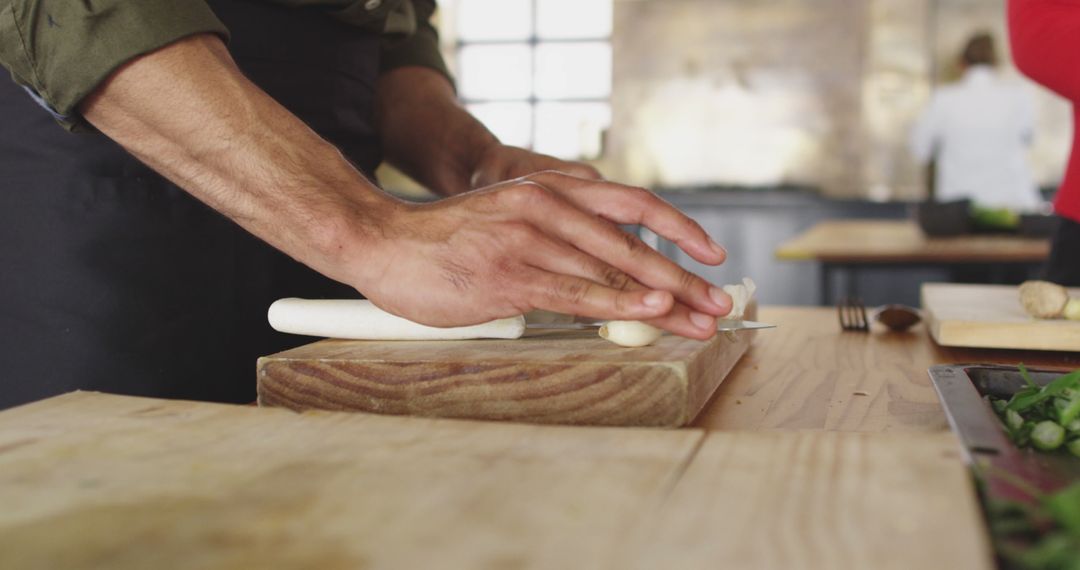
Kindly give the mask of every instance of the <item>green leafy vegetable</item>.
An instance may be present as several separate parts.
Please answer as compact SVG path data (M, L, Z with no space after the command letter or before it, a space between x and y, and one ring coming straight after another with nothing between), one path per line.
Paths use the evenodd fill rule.
M1042 451L1051 452L1063 447L1068 452L1080 457L1080 370L1062 375L1043 387L1037 385L1026 368L1022 364L1017 367L1027 386L1017 391L1007 402L1001 399L990 398L991 407L1004 423L1008 435L1018 447L1032 446Z
M1006 472L994 473L988 471L982 475L1004 478L1037 500L1035 505L1008 501L990 501L986 505L995 547L1005 568L1031 570L1080 570L1080 480L1056 493L1045 494L1026 482ZM1007 400L990 398L991 407L1001 420L1008 435L1018 447L1032 446L1042 452L1053 453L1067 452L1080 458L1080 370L1062 375L1043 387L1036 385L1025 367L1020 364L1019 369L1026 385Z
M987 512L996 550L1005 563L1005 567L1028 570L1080 570L1080 481L1056 493L1038 496L1038 503L1031 505L1009 501L992 501L987 503Z
M1041 389L1030 387L1015 394L1006 408L1016 411L1021 412L1058 395L1067 390L1080 390L1080 370L1059 377ZM1022 374L1027 374L1025 369Z

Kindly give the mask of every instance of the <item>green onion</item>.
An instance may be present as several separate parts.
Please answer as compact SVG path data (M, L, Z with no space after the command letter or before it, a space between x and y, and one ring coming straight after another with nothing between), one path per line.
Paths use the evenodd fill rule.
M1033 381L1026 367L1023 363L1018 363L1018 369L1022 377L1025 381L1029 387L1037 389L1040 387Z
M1066 389L1080 389L1080 369L1071 373L1063 375L1041 389L1033 392L1030 387L1017 393L1010 401L1007 408L1018 412L1026 410L1046 400L1058 395Z
M1023 416L1017 412L1011 409L1006 409L1005 416L1005 422L1008 428L1014 432L1020 429L1024 422Z
M1080 396L1074 396L1071 401L1067 401L1065 407L1059 411L1059 423L1064 426L1068 426L1074 421L1080 418Z
M1059 448L1064 442L1064 436L1065 432L1063 427L1052 421L1048 420L1044 420L1035 425L1031 433L1031 442L1037 448L1044 451L1049 451Z

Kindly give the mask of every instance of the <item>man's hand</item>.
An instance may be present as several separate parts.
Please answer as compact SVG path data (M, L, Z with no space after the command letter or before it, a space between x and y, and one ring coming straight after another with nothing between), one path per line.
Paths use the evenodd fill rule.
M378 306L418 322L436 326L466 325L540 309L605 319L644 320L682 336L705 339L715 334L717 316L726 315L731 307L730 298L719 289L683 269L631 235L620 231L616 224L642 224L677 244L699 262L714 265L724 262L725 254L697 224L647 190L551 172L544 172L429 204L402 206L383 226L384 235L377 245L359 254L357 281L368 284L359 288Z
M550 156L503 144L492 144L481 156L472 174L471 183L472 188L482 188L505 181L544 171L557 171L580 178L596 180L603 178L593 166L578 162L566 161Z
M431 205L411 207L401 216L402 228L414 228L412 237L396 234L399 243L413 243L406 252L389 242L379 251L396 251L395 258L374 264L406 282L425 284L424 293L380 288L363 290L389 310L432 324L450 324L464 317L475 322L537 307L602 318L645 319L656 326L692 338L707 338L715 332L715 316L726 314L731 300L700 278L681 269L640 242L615 228L615 224L643 224L674 241L701 262L720 264L725 255L696 224L647 191L599 181L601 177L592 167L504 145L458 104L452 86L444 77L427 68L399 68L379 78L377 110L388 159L420 182L443 195L458 195L479 187L484 197L462 197ZM639 307L648 291L669 292L661 311ZM420 251L425 264L412 266L399 262L412 251ZM479 313L455 313L463 306L487 308ZM540 198L504 198L534 191ZM406 306L425 307L424 312L410 312ZM609 250L587 249L603 242ZM438 246L442 238L453 246ZM426 288L428 284L441 283L441 287Z

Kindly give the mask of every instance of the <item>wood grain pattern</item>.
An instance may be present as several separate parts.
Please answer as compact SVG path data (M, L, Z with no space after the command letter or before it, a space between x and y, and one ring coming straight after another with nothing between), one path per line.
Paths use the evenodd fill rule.
M731 430L794 429L857 431L948 431L947 421L926 372L934 364L979 363L1023 364L1071 369L1080 367L1079 353L997 350L941 347L935 344L922 323L906 333L893 333L875 323L870 334L840 331L835 309L808 307L763 307L758 318L779 326L759 337L721 385L693 425L709 429Z
M98 568L114 570L153 568L537 568L801 568L829 570L851 568L988 568L973 495L949 434L708 433L702 431L566 427L394 417L357 413L309 412L76 393L0 413L0 568Z
M955 347L998 348L1037 350L1080 351L1080 321L1034 319L1025 312L1019 301L1018 287L1001 285L972 285L929 283L923 285L921 290L922 304L932 337L940 345ZM1074 289L1069 291L1072 297L1080 298L1080 289Z
M953 237L926 237L913 221L859 220L854 221L831 221L821 222L805 232L781 244L775 251L776 258L787 260L814 260L839 263L943 263L953 262L1039 262L1049 257L1049 239L1002 235L969 235Z
M388 414L560 424L677 427L690 423L757 334L752 331L738 333L734 342L722 334L705 343L665 334L655 344L640 348L622 348L598 337L595 330L577 331L529 331L525 338L515 340L431 341L322 341L258 360L258 389L260 405L304 409L354 410ZM747 319L756 314L756 307L750 307Z
M563 567L570 560L584 567L600 567L646 500L671 488L703 434L699 431L590 429L452 421L322 412L299 414L284 410L76 393L0 413L0 447L17 443L0 456L0 568L96 568L109 569L182 568L436 568Z
M624 568L695 568L707 562L710 568L797 569L987 569L994 567L986 534L974 515L978 508L971 479L961 466L958 447L951 434L870 434L807 432L785 433L711 432L673 492L651 516L640 518Z

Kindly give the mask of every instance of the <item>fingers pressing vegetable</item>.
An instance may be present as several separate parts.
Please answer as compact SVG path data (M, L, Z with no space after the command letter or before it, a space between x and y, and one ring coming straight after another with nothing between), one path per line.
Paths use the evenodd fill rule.
M599 335L604 338L621 346L634 347L646 346L654 342L662 335L662 331L650 325L637 321L610 321L600 328ZM754 282L749 278L744 278L741 284L722 286L722 290L732 298L732 308L725 319L742 319L756 289Z
M746 309L750 302L756 290L756 285L750 278L744 277L741 284L729 285L725 285L721 288L732 298L732 308L726 318L733 320L742 319Z

